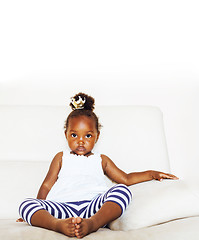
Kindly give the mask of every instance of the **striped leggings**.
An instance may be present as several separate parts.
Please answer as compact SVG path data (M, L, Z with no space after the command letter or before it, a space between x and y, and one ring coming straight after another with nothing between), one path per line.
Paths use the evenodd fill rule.
M19 209L20 216L29 224L31 225L31 218L35 212L41 210L45 210L49 212L53 216L56 218L63 219L74 217L88 218L94 215L102 206L106 202L113 202L117 204L121 207L122 214L130 203L132 199L132 195L128 187L122 184L117 184L104 193L91 200L80 201L76 202L58 202L47 200L28 198L23 201L20 206Z

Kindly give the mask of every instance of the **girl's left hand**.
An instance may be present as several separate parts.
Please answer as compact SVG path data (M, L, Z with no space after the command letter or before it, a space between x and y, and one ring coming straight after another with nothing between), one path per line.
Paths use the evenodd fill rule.
M155 171L151 170L150 172L152 179L159 180L157 181L162 181L164 179L169 179L178 180L179 178L174 175L166 173Z

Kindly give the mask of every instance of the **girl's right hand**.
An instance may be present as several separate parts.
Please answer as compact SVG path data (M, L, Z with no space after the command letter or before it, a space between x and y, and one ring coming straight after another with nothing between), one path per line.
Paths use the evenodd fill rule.
M17 222L26 222L21 218L20 218L15 221Z

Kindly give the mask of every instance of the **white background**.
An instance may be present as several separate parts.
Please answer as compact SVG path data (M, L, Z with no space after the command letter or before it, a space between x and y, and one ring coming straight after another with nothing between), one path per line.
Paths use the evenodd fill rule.
M0 104L15 104L68 105L71 96L80 91L90 94L96 99L96 105L151 105L158 106L163 111L166 135L172 170L177 176L198 179L199 157L199 35L198 27L199 23L199 5L197 0L137 1L102 1L36 1L11 1L7 0L0 3Z

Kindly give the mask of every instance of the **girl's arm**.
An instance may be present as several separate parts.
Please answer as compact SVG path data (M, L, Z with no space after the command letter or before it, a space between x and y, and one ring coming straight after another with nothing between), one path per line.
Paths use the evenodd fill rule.
M119 169L113 162L111 159L104 155L101 155L102 161L102 167L104 171L105 175L107 175L109 178L117 183L122 183L128 186L138 183L139 183L155 179L160 181L165 178L168 179L178 179L177 177L171 174L150 170L142 172L136 172L130 173L128 174Z
M59 172L61 168L63 152L60 152L56 154L52 161L48 172L39 190L37 197L37 199L46 199L46 197L52 187L56 181L58 177Z

